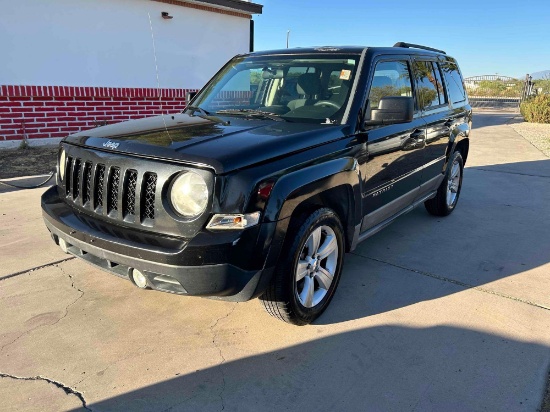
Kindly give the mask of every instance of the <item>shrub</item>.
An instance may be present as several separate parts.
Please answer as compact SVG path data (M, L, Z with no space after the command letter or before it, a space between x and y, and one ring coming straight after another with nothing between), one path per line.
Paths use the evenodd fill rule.
M540 123L550 123L550 95L539 95L521 103L520 108L520 112L527 122Z
M30 145L28 143L27 139L23 139L20 144L19 147L20 150L26 150L30 149Z

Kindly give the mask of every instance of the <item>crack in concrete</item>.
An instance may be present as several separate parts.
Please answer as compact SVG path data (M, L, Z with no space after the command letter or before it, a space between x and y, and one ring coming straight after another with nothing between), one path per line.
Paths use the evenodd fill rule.
M51 326L51 324L49 325L38 325L31 329L27 330L16 337L15 339L8 343L3 345L4 346L0 347L0 352L1 352L7 347L13 344L26 335L41 327L47 326Z
M210 328L213 335L212 342L215 348L218 350L221 361L218 365L221 373L223 382L222 387L218 394L222 405L221 411L225 410L225 406L223 396L224 391L226 386L225 373L222 366L226 361L225 357L224 357L220 346L216 342L217 336L218 338L218 333L214 332L214 329L222 319L228 318L235 310L237 306L237 303L235 303L230 311L226 315L219 318L216 321Z
M115 366L120 363L130 359L138 358L146 355L154 353L154 349L150 349L148 353L141 353L137 354L133 353L127 356L117 360L112 363L111 363L106 367L101 370L95 372L96 375L104 373L110 368ZM85 381L90 378L92 375L91 373L85 377L81 380L75 384L75 386Z
M546 310L550 310L550 307L541 304L495 291L478 286L473 285L453 279L428 272L410 268L382 260L362 255L356 252L349 252L352 254L362 258L371 260L401 269L425 276L457 285L469 289L473 289L485 293L508 299Z
M75 287L73 278L70 274L65 272L64 269L58 264L53 265L60 270L63 275L67 275L71 282L71 287L79 292L81 294L76 299L65 307L65 311L64 315L54 322L49 324L41 324L34 327L22 333L9 343L5 344L0 348L0 353L7 347L13 344L23 337L40 328L48 326L53 326L57 324L69 314L69 308L73 305L84 296L84 291L76 287Z
M223 411L225 409L225 405L223 395L226 386L225 373L222 366L226 361L221 349L216 342L218 335L214 330L220 321L229 317L235 310L237 306L237 303L235 303L230 311L225 315L217 319L214 324L209 328L213 336L212 339L213 346L218 350L221 360L218 365L221 373L223 383L221 389L218 394L222 406L221 410ZM199 393L196 393L191 396L163 410L162 412L167 412L171 411L180 406L193 399L199 395Z
M65 312L63 316L55 322L48 326L52 326L55 325L65 318L68 314L69 312L69 308L75 304L83 297L85 292L79 288L75 286L73 276L65 271L61 266L57 265L55 265L61 272L64 275L68 276L71 282L71 287L76 290L80 293L80 296L78 297L71 303L65 307Z
M0 282L17 276L25 274L30 273L37 270L52 266L55 266L66 261L67 261L75 259L77 258L73 256L66 258L56 261L42 265L38 266L32 268L6 275L0 278Z
M0 372L0 378L4 378L16 380L31 381L44 381L53 385L63 390L67 395L71 395L75 396L79 399L82 404L84 409L88 411L93 411L87 405L86 401L82 393L58 381L39 375L32 377L21 377L14 375L3 373Z

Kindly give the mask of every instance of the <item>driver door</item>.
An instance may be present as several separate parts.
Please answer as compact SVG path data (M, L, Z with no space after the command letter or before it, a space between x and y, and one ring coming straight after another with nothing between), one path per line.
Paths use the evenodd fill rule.
M413 203L419 188L423 161L422 150L425 145L426 127L415 102L415 113L411 122L398 124L369 126L362 134L362 140L366 142L367 160L362 166L362 193L363 219L361 233L393 216ZM400 55L393 58L384 57L375 62L375 68L370 79L370 84L366 111L377 108L381 98L388 96L414 96L414 83L411 76L411 63L408 57Z

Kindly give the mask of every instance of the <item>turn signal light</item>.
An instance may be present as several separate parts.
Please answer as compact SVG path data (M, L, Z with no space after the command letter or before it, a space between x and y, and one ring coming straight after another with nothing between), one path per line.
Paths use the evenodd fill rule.
M219 214L214 215L208 224L206 229L215 230L235 230L244 229L258 224L260 219L261 213L259 212L253 212L255 213L243 214L229 214L225 215Z

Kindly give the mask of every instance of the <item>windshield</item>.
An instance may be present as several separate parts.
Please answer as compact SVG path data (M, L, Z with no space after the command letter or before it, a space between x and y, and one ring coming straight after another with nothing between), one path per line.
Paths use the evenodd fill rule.
M209 85L197 96L188 112L201 110L209 115L238 116L257 118L276 119L297 122L340 124L347 106L351 87L355 77L359 57L355 55L336 55L332 56L322 55L287 55L285 56L260 56L238 57L234 59L217 74Z

